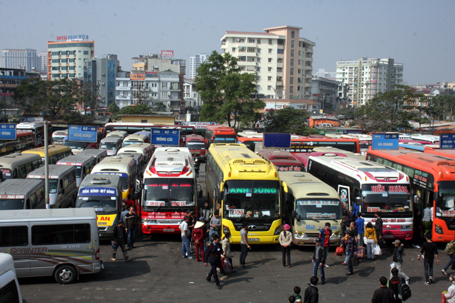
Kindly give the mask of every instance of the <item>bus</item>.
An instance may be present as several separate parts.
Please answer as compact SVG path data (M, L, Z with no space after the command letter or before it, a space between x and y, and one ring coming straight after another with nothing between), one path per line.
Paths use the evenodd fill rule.
M333 149L331 147L325 148L319 147L313 149L313 152L303 153L294 153L293 156L303 164L304 170L305 171L307 171L307 165L310 157L312 156L316 157L320 156L324 156L331 157L329 156L338 157L346 157L346 155L343 150Z
M212 143L236 143L237 139L235 130L233 128L221 125L208 125L205 134L205 140L206 148L209 148Z
M98 237L111 240L113 237L114 230L119 220L122 209L122 190L121 177L114 175L87 175L83 180L80 185L76 203L76 208L91 208L96 212L98 231Z
M27 209L45 209L45 197L44 184L41 180L25 179L10 179L0 183L0 210Z
M144 157L144 163L148 163L153 154L155 149L153 145L146 143L135 143L122 148L117 152L120 153L141 153Z
M13 258L10 254L4 253L0 253L0 293L2 302L15 303L23 303L22 297L19 284L17 277ZM11 236L7 238L11 240Z
M438 136L429 135L425 135L415 134L416 135L411 135L411 139L413 140L420 141L424 141L428 143L426 144L434 144L439 145L439 143L440 137Z
M48 145L48 150L49 164L56 164L57 161L65 157L72 155L71 149L69 147L60 145L55 146L51 145L49 147ZM32 149L23 151L22 153L25 154L36 154L40 156L42 160L42 161L44 165L45 159L45 148L43 147L40 147Z
M33 132L27 131L16 131L16 140L2 141L0 144L0 156L8 155L9 154L14 153L33 148L35 148L35 141Z
M231 231L231 243L240 244L240 232L243 222L248 222L248 240L250 244L277 244L282 225L282 204L280 195L280 183L277 170L272 163L256 154L243 145L235 143L229 144L212 143L209 149L206 167L206 185L208 201L213 203L211 208L215 209L220 205L220 214L222 218L222 232Z
M304 168L301 162L294 157L290 152L281 150L265 149L257 151L257 153L264 158L270 161L276 167L277 171L281 172L288 171L303 171Z
M78 155L69 156L60 160L55 164L59 165L74 166L76 170L76 178L77 188L80 184L83 179L84 179L86 175L90 174L93 168L96 164L96 160L93 156L89 155L84 155L76 154Z
M105 125L105 127L106 137L110 132L119 131L123 131L128 133L129 134L134 134L135 132L142 131L146 131L150 132L152 127L156 125L152 123L122 122L110 122Z
M106 157L107 157L107 151L102 149L87 149L80 152L79 155L90 155L95 158L97 164L101 161Z
M118 175L120 178L122 189L122 198L125 202L129 195L134 198L134 194L136 185L136 178L137 170L136 161L130 156L114 156L105 158L92 169L92 174L99 175Z
M102 139L100 145L100 149L106 150L108 156L115 156L120 148L122 148L123 139L121 137L115 136L110 136Z
M256 143L260 143L262 147L262 140L263 142L262 136L257 136L249 137L251 136L245 137L247 136L243 136L241 137L237 137L237 143L245 145L247 148L254 152L256 149Z
M119 156L126 156L133 157L136 162L137 170L137 179L141 180L142 179L144 170L147 163L146 161L145 163L144 157L142 153L130 152L124 152L116 154ZM136 192L140 192L140 188L136 188Z
M187 134L185 142L187 148L188 147L192 155L193 159L197 159L201 162L205 162L206 158L206 153L205 142L203 137L199 135L188 135Z
M42 166L42 160L40 156L35 154L28 154L16 153L0 157L0 170L2 173L2 180L11 179L25 179L28 173Z
M128 132L124 131L113 131L108 133L107 133L105 137L106 138L113 136L116 136L122 138L122 142L123 140L127 135L128 137Z
M35 211L23 210L0 211L0 231L2 235L2 250L10 254L14 260L18 278L53 276L59 284L68 284L76 281L81 275L98 273L102 270L103 265L100 253L99 241L96 223L96 215L92 209L44 209Z
M39 147L44 145L44 125L43 123L31 122L21 122L23 123L18 123L16 126L16 130L22 130L29 131L33 132L34 136L35 143L35 147Z
M453 223L455 216L455 160L451 158L433 154L417 152L406 150L390 150L382 151L370 149L367 154L367 159L389 167L392 167L405 173L410 177L412 193L415 202L418 202L418 206L422 213L427 204L431 204L433 208L432 221L432 236L433 242L449 242L455 239L455 224Z
M298 246L311 245L315 245L315 241L319 236L319 231L325 227L325 223L330 222L333 233L329 240L331 245L340 245L340 239L345 236L340 234L340 225L342 216L346 214L346 206L341 201L336 190L315 177L308 173L284 172L279 172L279 176L282 183L284 205L286 217L286 221L291 225L293 236L293 243Z
M62 144L66 140L68 140L68 130L66 129L67 130L62 130L54 131L52 134L52 143L53 145Z
M371 135L357 134L350 134L348 135L344 135L340 136L343 138L354 139L358 139L359 141L360 154L365 155L368 150L368 149L372 144L372 137Z
M449 158L454 159L455 159L455 150L449 149L441 149L438 147L433 146L435 145L426 145L424 149L424 153L438 155Z
M411 196L410 179L405 173L378 163L367 161L364 157L346 152L346 157L321 156L317 157L310 157L308 165L308 171L313 175L337 190L340 196L342 202L347 203L349 210L353 210L354 204L359 205L359 210L365 220L365 224L369 222L375 223L375 214L380 213L384 223L383 230L383 236L384 240L390 240L394 239L405 240L411 240L413 236L413 204L411 200Z
M195 170L190 151L185 147L159 147L155 151L146 169L144 174L142 195L141 215L142 232L145 234L167 233L176 234L180 234L179 225L182 221L188 210L192 210L197 211L197 198L202 196L202 190L198 188Z
M142 143L150 143L149 136L141 134L133 134L124 138L122 145L122 147L125 147L131 144Z

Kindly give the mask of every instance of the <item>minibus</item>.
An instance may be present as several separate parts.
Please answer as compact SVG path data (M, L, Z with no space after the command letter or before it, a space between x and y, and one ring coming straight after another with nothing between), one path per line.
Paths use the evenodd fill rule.
M139 143L149 143L150 141L149 136L142 134L132 134L134 135L130 135L124 138L122 145L122 147L125 147L132 144Z
M153 154L155 149L154 146L148 143L135 143L122 148L117 152L120 153L142 153L144 157L144 160L147 164Z
M0 171L2 172L2 176L4 180L9 179L21 179L26 178L27 174L35 169L39 168L42 164L42 160L40 156L35 154L29 154L16 153L0 157Z
M94 157L96 161L96 165L97 164L107 156L107 151L102 149L87 149L80 152L79 155L90 155Z
M58 145L59 146L50 145L49 147L48 145L48 150L49 164L56 164L57 161L65 157L72 155L72 153L70 147L66 146ZM38 154L41 158L44 165L45 159L45 151L44 147L39 147L32 149L23 151L22 153L27 154Z
M0 183L0 210L23 209L30 209L45 208L45 199L44 182L40 180L24 179L10 179Z
M55 164L60 165L65 165L74 166L76 169L76 178L77 186L79 186L81 182L82 179L91 172L93 168L96 164L96 160L93 156L89 155L78 155L80 154L76 155L70 156L60 160Z
M122 148L122 145L123 141L121 137L115 136L110 136L101 140L100 147L100 149L106 150L108 156L114 156L117 154L118 150Z
M9 254L5 253L0 253L0 302L17 303L23 303L19 285L16 274L13 257Z

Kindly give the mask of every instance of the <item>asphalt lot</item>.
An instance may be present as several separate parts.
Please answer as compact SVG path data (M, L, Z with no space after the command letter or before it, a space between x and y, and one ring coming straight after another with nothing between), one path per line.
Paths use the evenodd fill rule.
M157 235L152 237L139 235L135 250L129 251L131 262L124 262L120 251L117 252L117 261L111 261L111 248L108 242L102 243L101 254L106 267L100 274L83 276L76 283L69 285L58 285L52 277L19 279L23 298L28 302L177 302L288 302L287 298L292 295L294 286L300 286L303 293L312 274L313 247L295 248L291 251L292 268L282 267L280 246L276 245L265 245L253 246L247 258L247 268L231 274L227 280L221 282L222 290L218 290L215 285L206 282L205 278L210 268L193 260L184 259L181 255L181 241L179 235ZM340 265L344 258L335 256L333 247L326 262L331 266L326 269L326 284L318 286L320 295L320 302L371 302L372 293L379 287L378 279L382 276L388 277L392 258L388 249L383 250L383 254L375 261L361 261L360 265L354 268L355 275L346 277L347 267ZM417 261L418 249L405 246L403 270L411 279L412 298L406 302L441 302L441 291L446 290L451 285L447 277L442 275L441 270L449 258L444 254L442 245L440 253L441 263L435 266L435 284L425 286L424 275L423 260ZM233 244L234 266L238 266L240 247ZM200 181L204 178L202 165Z

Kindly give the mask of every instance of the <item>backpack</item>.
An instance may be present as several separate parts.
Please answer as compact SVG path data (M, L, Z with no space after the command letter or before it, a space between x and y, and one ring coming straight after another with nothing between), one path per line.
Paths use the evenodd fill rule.
M450 241L452 242L447 243L447 244L444 251L447 255L451 255L455 253L455 240Z
M405 282L401 281L399 285L399 289L398 298L402 300L403 301L405 301L411 297L411 290L409 286Z

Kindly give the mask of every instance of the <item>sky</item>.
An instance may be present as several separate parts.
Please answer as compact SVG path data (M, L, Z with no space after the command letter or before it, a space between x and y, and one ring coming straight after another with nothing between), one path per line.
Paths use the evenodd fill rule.
M117 54L123 70L131 70L132 58L141 54L156 54L164 50L174 50L175 58L186 59L188 64L190 56L201 53L220 52L220 39L226 31L255 31L262 32L264 28L286 25L302 27L299 35L316 43L314 50L313 73L321 69L336 71L336 60L356 60L361 57L392 58L397 62L404 64L404 84L432 84L445 81L455 82L455 40L452 33L455 28L455 0L384 0L380 1L358 0L278 0L231 0L227 1L207 0L168 0L164 1L146 0L123 1L113 0L62 0L16 0L12 1L0 0L0 48L32 48L41 51L47 51L47 41L55 41L57 36L86 34L95 41L95 55L100 57L106 54Z

